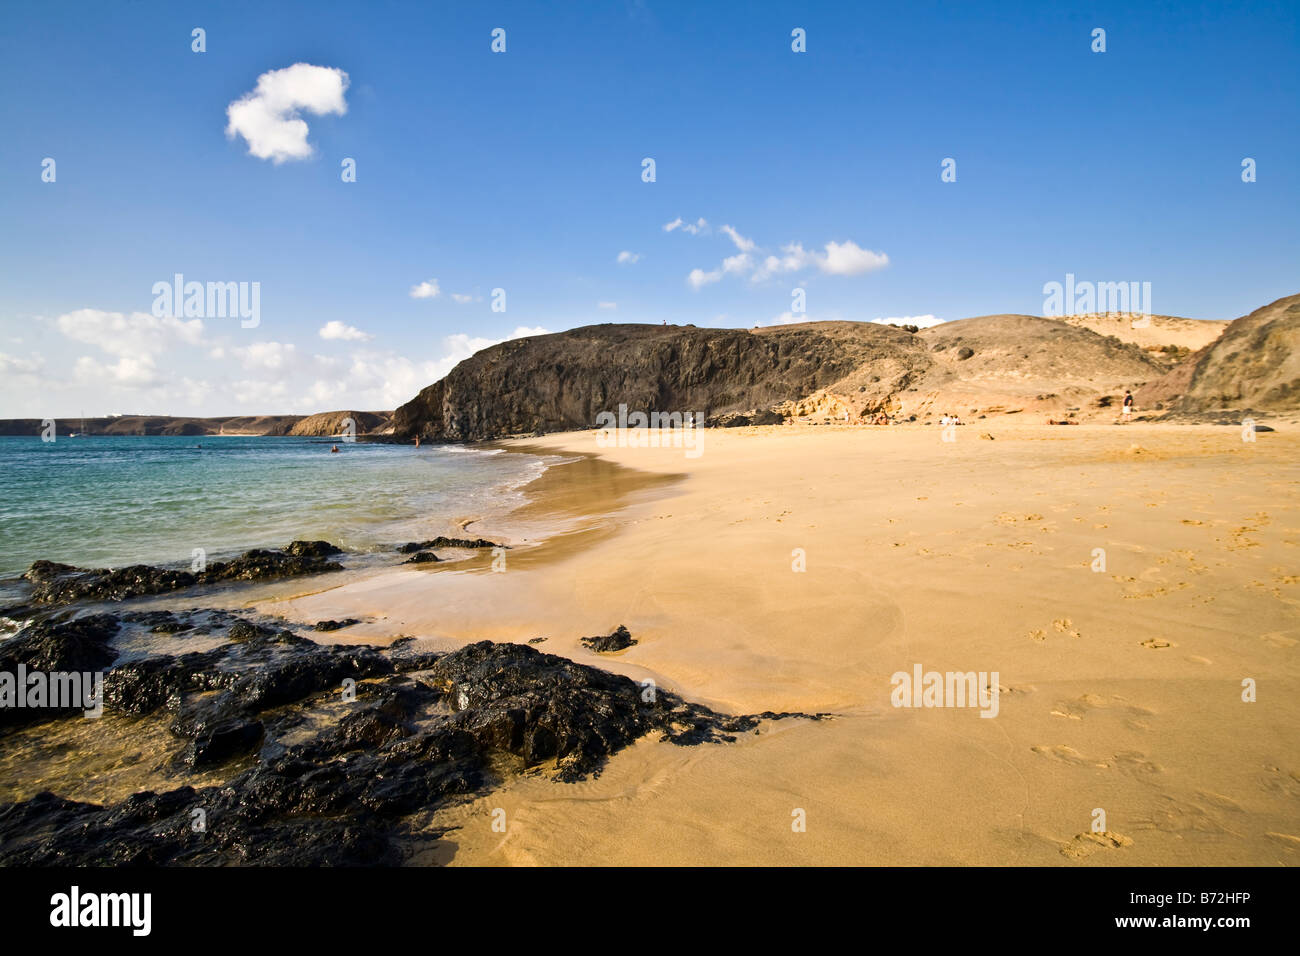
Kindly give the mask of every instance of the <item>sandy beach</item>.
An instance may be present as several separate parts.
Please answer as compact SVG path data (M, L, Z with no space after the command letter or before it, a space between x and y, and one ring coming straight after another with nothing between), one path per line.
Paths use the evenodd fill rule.
M449 649L477 640L541 642L538 648L661 686L721 711L828 713L833 719L769 721L733 744L682 748L649 737L612 757L601 775L577 784L556 783L542 766L475 800L438 811L432 823L454 829L417 861L465 864L737 864L1288 865L1300 855L1300 782L1297 549L1300 442L1289 427L1244 443L1238 427L1130 424L1057 428L1005 418L958 427L950 443L933 427L757 427L708 430L696 458L677 448L601 447L590 430L503 444L518 451L574 454L529 488L533 503L495 527L469 524L469 532L510 541L505 573L493 573L487 556L436 568L395 568L354 577L341 586L258 601L256 610L303 622L352 615L365 622L330 638L379 644L406 635ZM891 705L891 674L924 670L998 673L998 709L991 720L972 707L902 708ZM593 654L578 641L625 624L639 643L618 654ZM1246 678L1255 680L1257 700L1242 701ZM490 825L497 809L506 811L506 833ZM1096 810L1105 811L1104 834L1092 833Z

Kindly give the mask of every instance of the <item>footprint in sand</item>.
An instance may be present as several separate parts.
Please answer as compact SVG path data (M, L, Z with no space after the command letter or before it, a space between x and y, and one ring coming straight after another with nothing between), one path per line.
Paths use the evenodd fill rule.
M1107 764L1094 761L1070 747L1065 745L1036 745L1031 747L1031 751L1045 757L1078 766L1090 766L1102 769L1109 769Z
M1068 619L1058 619L1053 622L1053 626L1056 631L1067 634L1073 638L1079 638L1081 635L1078 630L1073 629L1071 621Z
M1148 775L1163 773L1163 767L1149 760L1145 754L1137 751L1126 751L1113 755L1117 768L1133 774Z
M1261 635L1261 640L1280 648L1288 648L1293 647L1297 644L1296 640L1285 636L1284 632L1276 631Z
M1163 649L1177 646L1172 642L1166 641L1161 639L1149 638L1141 642L1141 645L1150 649Z
M1035 629L1030 631L1029 635L1031 639L1041 643L1046 640L1046 632L1041 629Z
M1125 836L1109 831L1105 831L1101 833L1081 833L1077 835L1069 842L1061 845L1060 850L1061 854L1071 859L1084 859L1103 849L1119 849L1133 846L1133 840Z

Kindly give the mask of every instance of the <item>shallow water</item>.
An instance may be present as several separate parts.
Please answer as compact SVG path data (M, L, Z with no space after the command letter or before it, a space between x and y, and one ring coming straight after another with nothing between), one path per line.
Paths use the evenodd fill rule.
M325 539L351 550L367 551L397 542L446 532L459 518L497 515L520 503L518 489L545 470L547 459L492 449L337 442L338 454L331 453L332 441L308 438L91 436L45 443L36 437L0 437L0 579L11 578L41 558L87 567L117 567L136 562L188 566L199 548L210 561L256 547L280 547L295 539Z

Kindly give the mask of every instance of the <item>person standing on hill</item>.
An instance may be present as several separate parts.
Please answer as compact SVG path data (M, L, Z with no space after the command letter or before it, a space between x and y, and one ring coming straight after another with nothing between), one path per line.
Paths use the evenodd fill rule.
M1126 423L1130 421L1133 408L1133 397L1130 391L1126 390L1122 408L1122 421Z

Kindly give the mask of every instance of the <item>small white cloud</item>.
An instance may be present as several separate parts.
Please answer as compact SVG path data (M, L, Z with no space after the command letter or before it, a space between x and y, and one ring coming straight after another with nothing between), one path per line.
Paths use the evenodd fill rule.
M774 275L798 271L813 266L823 273L833 275L855 275L883 268L890 263L886 254L863 249L850 240L840 244L833 241L826 244L823 252L805 250L801 243L790 243L782 247L782 256L768 256L761 267L751 277L753 281L761 281Z
M409 294L411 298L418 299L426 299L437 298L442 294L437 279L431 279L420 283L411 287Z
M322 339L331 340L354 341L368 341L374 337L354 327L334 319L318 330L318 334Z
M307 142L308 125L299 115L303 111L318 115L344 115L347 108L344 96L349 84L348 74L340 69L298 63L286 68L269 71L259 76L254 90L228 105L226 137L242 136L248 143L250 155L280 164L286 161L310 158L315 149Z
M680 216L678 218L662 227L665 232L670 232L680 229L684 232L695 235L707 230L708 224L706 220L701 217L694 223L687 223Z
M871 321L877 324L900 325L915 325L920 328L927 328L942 324L946 321L929 314L925 315L877 318Z
M450 296L455 303L462 304L466 304L472 301L474 297L468 294L450 293Z
M618 253L616 260L618 264L634 264L641 258L641 254L631 252L625 250Z
M729 237L741 252L751 252L757 248L756 243L752 240L742 236L730 225L723 225L719 230Z
M722 277L722 272L720 269L707 272L701 269L695 268L688 274L687 281L696 291L706 285L719 281Z
M756 322L756 327L765 327L783 325L812 321L804 314L797 314L787 311L769 320Z
M883 268L890 263L887 255L863 249L850 240L841 244L831 241L825 245L826 254L818 259L818 267L825 273L835 275L855 275Z
M617 303L609 301L601 301L597 303L597 308L603 310L613 310L617 309Z

